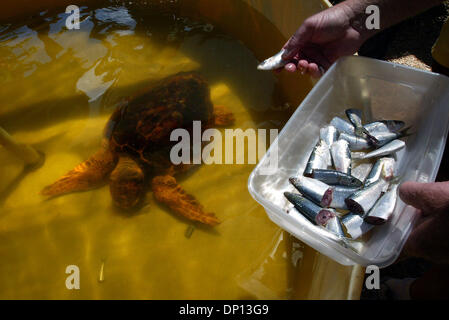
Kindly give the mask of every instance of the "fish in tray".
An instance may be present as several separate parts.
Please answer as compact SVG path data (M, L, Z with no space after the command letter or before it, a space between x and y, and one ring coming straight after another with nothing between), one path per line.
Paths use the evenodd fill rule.
M295 209L315 225L324 227L325 228L340 238L347 238L344 232L342 223L335 210L327 208L322 208L313 202L299 194L285 192L284 194L287 199L294 205Z
M340 134L342 133L346 133L351 135L355 135L355 129L353 125L347 121L339 117L334 117L329 124L335 127Z
M345 111L345 112L348 118L355 128L355 135L362 138L367 138L372 144L377 145L378 143L377 139L373 136L370 134L368 130L364 128L362 121L362 111L357 109L349 109Z
M409 127L399 132L385 132L379 133L374 134L374 135L379 142L377 146L378 147L384 146L385 145L395 140L405 137L410 136L409 130L412 129Z
M382 179L360 190L353 194L345 200L347 207L353 212L362 215L370 211L388 185L386 181Z
M324 208L330 207L336 209L347 210L347 206L344 200L360 189L355 187L335 186L330 186L318 180L306 177L301 177L299 178L290 178L290 182L303 196Z
M351 175L352 165L352 161L351 152L349 147L349 143L345 140L338 140L332 144L331 149L332 160L337 171L339 171L349 175Z
M314 202L322 207L327 207L331 204L332 200L332 196L333 190L330 186L318 180L306 177L301 177L299 178L290 178L290 183L303 195L310 200Z
M323 208L316 204L312 201L302 196L303 195L287 192L285 192L284 195L290 203L292 203L296 209L310 221L317 225L326 226L328 221L336 216L335 211L327 208Z
M326 229L340 238L345 239L346 237L341 219L337 216L333 217L334 218L329 219L326 225Z
M347 109L346 114L350 122L338 117L334 117L329 124L320 130L318 141L312 151L302 177L290 178L290 182L300 194L285 192L285 197L294 205L298 212L305 216L309 221L324 228L338 237L346 244L348 239L356 240L371 230L377 225L385 224L390 219L394 212L398 197L399 178L395 178L396 160L394 155L405 147L405 142L399 139L408 135L409 128L404 129L405 123L398 120L385 120L373 122L364 126L362 120L362 111L355 109ZM350 174L354 161L362 161L372 167L363 182ZM352 154L351 151L363 151Z
M331 203L330 201L329 207L335 208L336 209L347 210L349 209L346 203L346 199L347 199L354 194L360 190L360 188L354 187L339 186L335 186L330 193L332 196Z
M341 219L342 223L346 229L346 233L354 240L358 239L359 238L373 229L375 226L366 222L359 214L354 213L350 213Z
M395 166L396 162L394 158L390 157L384 157L386 158L381 158L377 160L364 182L365 187L370 185L378 181L382 178L386 180L391 180L394 176Z
M354 187L361 187L363 183L358 179L352 176L342 172L334 170L328 170L316 169L312 171L312 178L319 180L329 185L339 186Z
M365 221L373 225L381 225L385 223L389 220L393 213L396 206L398 194L398 190L399 184L396 182L391 184L388 191L384 194L381 197L370 211L364 218Z
M368 139L342 132L339 136L339 140L344 140L348 142L350 150L353 151L357 151L364 150L372 148L372 144L371 143Z
M338 131L334 126L330 125L325 127L320 130L320 139L325 142L328 146L330 146L335 142L338 140Z
M400 131L405 125L405 122L401 121L393 120L385 120L383 121L379 121L368 124L364 126L364 127L369 133L373 135L384 132L391 132L396 133Z
M380 148L373 151L364 155L364 156L360 157L361 160L364 160L373 158L377 158L394 154L406 147L406 145L404 141L400 140L395 140L385 145Z
M332 163L329 145L323 140L320 139L314 148L309 158L304 172L304 176L310 177L312 174L314 169L327 169Z

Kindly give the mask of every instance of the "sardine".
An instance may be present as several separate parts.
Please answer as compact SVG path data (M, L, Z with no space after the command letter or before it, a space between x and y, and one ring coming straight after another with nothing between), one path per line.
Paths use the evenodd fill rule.
M339 171L331 170L325 170L317 169L312 171L312 176L313 178L321 181L329 185L333 186L362 187L362 182L358 179L352 176Z
M382 159L378 159L372 168L365 180L364 185L366 187L380 180L382 176L383 170L385 163L385 159L387 158L380 158Z
M287 60L283 60L282 57L285 53L287 51L283 48L280 52L273 56L265 60L261 63L258 65L257 69L260 70L265 71L276 70L282 68L289 63L291 62Z
M310 200L314 202L322 207L328 207L332 201L332 197L333 189L328 185L318 180L310 178L304 177L298 178L290 178L289 180L292 185L303 195Z
M105 281L104 270L105 264L105 260L102 260L101 267L100 265L100 270L98 280L98 282L103 283Z
M330 146L335 142L337 141L338 133L337 129L334 126L330 125L326 127L325 127L320 130L320 139L324 141L328 146Z
M328 193L332 195L332 200L329 206L330 207L337 209L348 210L345 200L351 196L355 193L360 190L360 188L354 187L335 186L337 187L333 187L332 193Z
M320 140L314 148L310 156L303 174L309 177L311 176L314 169L326 169L331 163L330 147L322 140Z
M339 140L331 145L331 153L334 165L336 170L347 174L351 175L352 164L351 153L348 142L344 140ZM321 167L316 169L322 169Z
M355 128L355 134L359 136L363 137L364 131L367 130L363 128L362 117L362 111L357 109L347 109L345 112L348 118Z
M348 118L355 128L355 135L359 137L364 138L366 137L371 143L377 145L377 139L370 134L368 130L364 128L362 121L362 111L357 109L347 109L345 112Z
M341 238L346 238L346 236L343 230L342 222L338 216L334 216L336 217L332 218L327 222L326 227L327 230L333 233L337 236Z
M385 188L389 184L382 179L358 191L345 200L347 206L350 211L363 215L370 211L380 197Z
M355 213L350 213L341 219L342 223L345 227L346 229L346 233L350 235L353 240L355 240L359 238L374 228L374 225L368 223L364 221L364 219L359 215Z
M377 143L376 147L380 147L383 146L392 141L409 135L408 130L410 130L410 127L407 128L399 132L393 132L387 131L389 132L384 132L374 133L373 136L377 139L378 143Z
M377 160L369 174L366 179L364 183L365 187L366 187L378 181L382 178L388 181L394 178L396 160L391 157L386 157Z
M383 121L379 121L368 124L364 126L367 131L371 134L373 134L381 132L398 132L405 126L405 122L401 121L393 120L385 120Z
M284 195L295 207L301 214L314 224L318 225L325 226L329 220L336 216L334 211L330 209L324 209L317 205L313 202L302 196L301 195L288 192L285 192Z
M388 221L394 212L396 205L398 197L398 188L400 184L396 183L391 185L389 190L378 200L374 206L370 211L364 218L366 222L375 225L379 225L383 224Z
M405 148L406 145L404 141L400 140L395 140L391 142L380 148L376 150L366 154L359 159L369 159L379 157L381 157L393 154L399 151L404 148Z
M335 127L340 133L345 133L354 135L355 134L355 130L353 125L345 120L341 118L337 117L334 117L329 124Z
M349 143L349 147L351 151L356 151L365 150L371 148L372 146L369 140L367 139L345 133L341 133L339 136L339 140L344 140L348 142Z

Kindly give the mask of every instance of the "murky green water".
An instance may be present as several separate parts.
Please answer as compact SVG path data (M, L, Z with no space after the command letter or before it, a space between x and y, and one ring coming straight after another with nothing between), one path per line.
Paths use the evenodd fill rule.
M66 13L55 14L44 11L30 20L0 25L0 125L11 133L18 141L30 144L46 155L45 166L34 172L21 176L22 163L0 147L0 298L78 298L215 299L304 297L311 283L310 276L316 256L314 251L291 239L267 219L263 209L250 196L247 190L247 180L253 165L204 165L180 181L181 185L218 216L223 223L214 229L195 228L190 237L185 236L191 224L156 203L151 193L147 194L144 207L133 214L126 214L114 208L107 186L88 192L72 194L47 201L38 192L99 149L104 124L119 102L150 82L183 71L197 71L208 80L214 104L227 106L236 116L235 128L281 128L292 110L282 110L289 101L283 98L274 74L256 71L257 58L242 42L227 35L217 26L205 20L192 19L182 13L175 2L116 5L106 2L101 6L81 8L81 30L69 30L65 28ZM69 291L65 286L67 265L78 265L81 273L81 290ZM302 286L297 287L298 279L302 279Z

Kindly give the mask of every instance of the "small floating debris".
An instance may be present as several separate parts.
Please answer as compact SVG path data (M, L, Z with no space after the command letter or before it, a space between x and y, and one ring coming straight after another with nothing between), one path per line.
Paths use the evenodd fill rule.
M100 270L98 280L99 283L103 283L105 280L104 274L105 260L102 260L101 267L100 265Z
M185 236L188 240L189 239L193 236L192 235L196 228L194 227L196 226L190 225L189 225L185 232Z

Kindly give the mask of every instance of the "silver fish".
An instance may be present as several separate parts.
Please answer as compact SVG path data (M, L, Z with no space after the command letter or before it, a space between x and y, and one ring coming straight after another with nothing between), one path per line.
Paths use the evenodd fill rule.
M349 213L349 214L342 218L342 223L345 227L346 229L346 233L350 235L353 240L355 240L359 238L374 228L374 225L372 225L364 221L364 219L359 215L355 213Z
M405 126L405 122L401 121L393 120L385 120L383 121L379 121L368 124L364 126L367 131L371 134L373 134L381 132L398 132Z
M267 71L279 69L283 67L289 63L291 61L285 60L283 60L282 57L286 52L287 51L283 48L280 52L273 56L265 60L261 63L259 64L257 68L258 70Z
M350 123L341 118L337 117L334 117L329 124L335 127L340 133L345 133L354 135L355 134L355 130L353 125Z
M391 185L389 190L378 200L374 206L370 211L364 218L366 222L375 225L379 225L383 224L388 221L394 212L396 206L398 195L398 188L400 184L396 183Z
M360 189L356 187L351 187L337 186L333 188L331 195L332 193L332 200L329 206L330 207L337 209L348 210L345 200L351 196L356 192L360 190Z
M332 170L327 170L317 169L312 171L312 178L319 180L329 185L333 186L338 185L336 186L358 187L362 187L362 182L358 179L350 175L338 171Z
M376 150L366 154L359 159L369 159L378 157L382 157L384 156L393 154L401 150L401 149L405 148L406 145L404 141L400 140L395 140L391 142L380 148Z
M335 217L335 213L330 209L324 209L317 205L313 202L302 196L301 195L288 192L285 192L284 195L295 207L300 213L313 223L317 225L325 226L329 220Z
M366 137L370 142L376 145L377 145L377 139L370 134L368 130L363 127L362 118L362 111L357 109L347 109L345 112L348 118L355 128L355 135L359 137L364 138Z
M325 127L320 130L320 138L329 146L330 146L336 141L337 141L338 132L336 128L334 126L330 125L326 127Z
M314 202L322 207L328 207L331 202L332 198L332 194L333 190L330 186L318 180L313 179L305 177L301 177L299 178L290 178L289 180L292 185L303 195L310 200Z
M352 164L351 153L348 142L344 140L339 140L331 145L331 153L334 165L336 170L347 174L351 175Z
M383 146L392 141L409 135L408 130L410 130L410 127L407 128L399 132L393 132L387 131L389 132L384 132L374 133L373 135L377 140L378 142L376 146L379 147Z
M345 200L348 209L355 213L363 215L370 211L380 197L385 188L389 184L382 179L370 185L369 186L358 191Z
M304 176L311 176L314 169L327 169L327 168L331 162L331 157L329 147L323 140L320 140L314 148L310 156L308 161L304 172Z
M380 180L382 176L383 171L386 161L386 159L390 159L388 158L380 158L382 159L378 159L372 168L365 180L364 185L366 187Z
M326 227L327 230L333 233L337 236L341 238L346 238L346 236L343 230L342 223L339 217L337 216L336 216L332 218L327 222Z
M367 139L345 133L341 133L339 136L339 140L344 140L348 142L349 143L349 147L351 151L356 151L365 150L371 148L372 146L369 140Z

